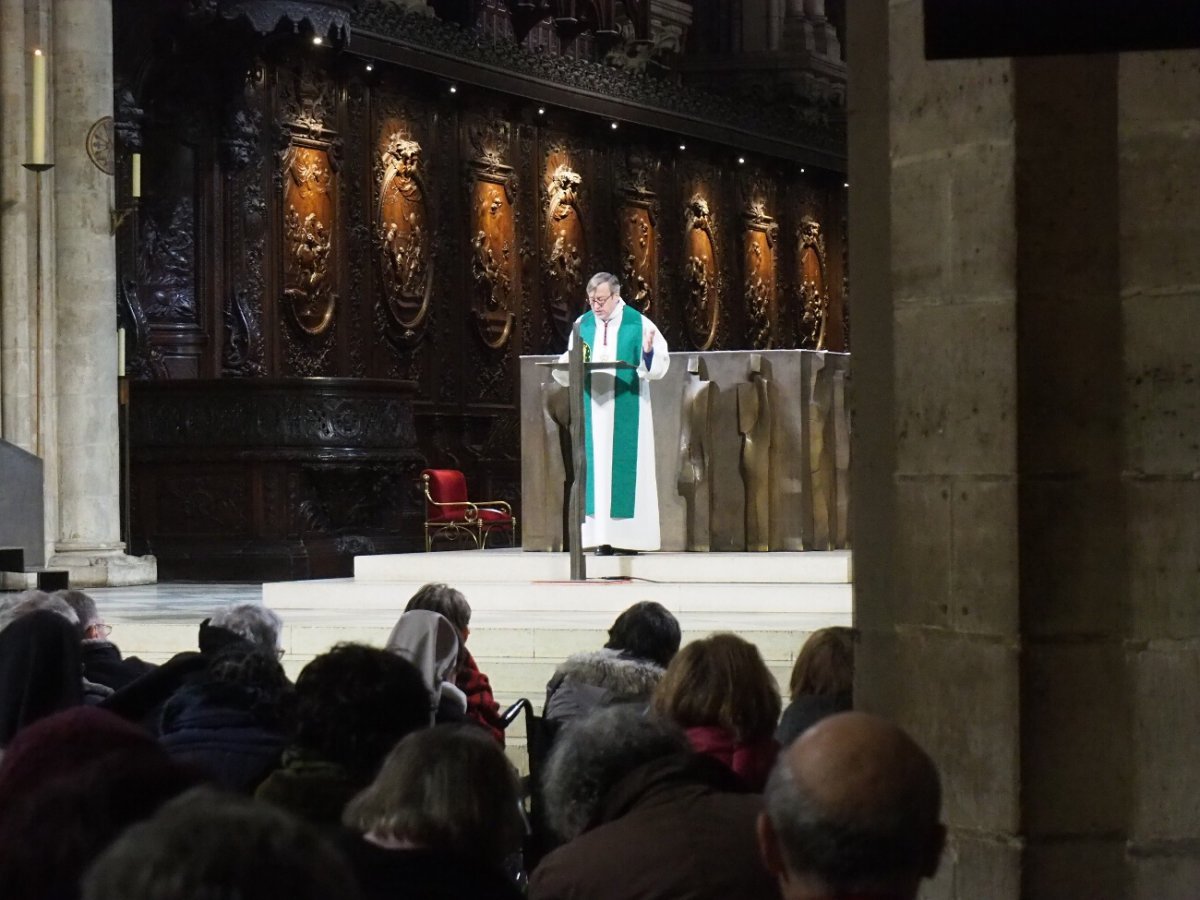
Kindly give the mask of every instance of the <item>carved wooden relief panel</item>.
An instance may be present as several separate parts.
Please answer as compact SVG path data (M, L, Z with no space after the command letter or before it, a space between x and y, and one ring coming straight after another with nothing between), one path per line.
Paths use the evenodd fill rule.
M431 257L431 211L427 200L428 192L422 174L422 146L397 130L386 137L378 164L379 199L375 225L381 288L384 306L406 341L415 340L423 332L429 309L434 273Z
M331 270L331 257L334 239L334 216L333 175L328 151L323 148L293 144L285 156L286 176L283 199L284 215L283 294L285 311L295 326L309 336L323 335L332 323L337 301Z
M583 266L587 251L583 219L579 204L583 180L569 150L559 147L546 153L543 169L543 195L545 207L542 261L543 300L556 336L562 341L566 340L583 299L586 280Z
M650 184L649 169L656 163L645 157L631 154L627 164L626 175L618 200L618 206L622 291L623 299L645 314L656 316L655 303L659 292L658 199Z
M700 350L710 350L715 343L720 320L720 290L716 235L709 200L704 193L698 191L688 199L685 211L684 255L681 276L685 323L693 348Z
M802 219L798 230L800 285L798 298L801 318L800 331L803 346L819 350L825 350L830 300L827 281L827 263L824 238L820 223L811 216L806 215Z
M477 126L472 132L471 142L477 153L469 165L471 252L470 267L472 283L471 315L478 335L489 349L498 350L505 348L510 340L520 299L519 256L515 223L514 198L515 173L503 160L507 148L508 132L502 122Z
M775 333L777 318L777 250L778 224L766 212L761 202L753 201L745 213L745 228L743 236L743 286L748 342L754 349L770 349L776 344Z

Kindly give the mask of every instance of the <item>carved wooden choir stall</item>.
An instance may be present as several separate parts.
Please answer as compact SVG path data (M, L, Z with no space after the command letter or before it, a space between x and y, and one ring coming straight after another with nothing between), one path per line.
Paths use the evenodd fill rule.
M542 408L521 407L520 356L561 353L591 272L618 273L627 302L653 317L682 363L689 352L847 348L844 144L837 102L793 97L750 104L670 72L686 50L690 6L610 0L576 4L479 0L462 3L366 0L115 0L117 194L129 194L129 155L141 153L141 200L117 230L121 321L130 336L132 540L135 552L154 552L162 577L305 577L349 572L354 553L421 549L424 509L421 469L459 469L479 496L502 499L521 517L521 427Z

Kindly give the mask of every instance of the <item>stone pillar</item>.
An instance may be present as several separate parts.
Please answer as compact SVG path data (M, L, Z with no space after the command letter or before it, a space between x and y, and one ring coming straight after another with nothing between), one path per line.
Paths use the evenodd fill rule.
M56 339L59 439L59 534L51 566L70 568L73 585L141 583L155 580L154 560L125 557L120 539L115 314L115 243L109 229L114 180L92 163L85 143L92 124L113 113L112 13L110 0L57 0L53 7L53 65L55 174L54 185L57 335Z
M1131 820L1127 830L1133 898L1181 898L1194 896L1200 880L1200 814L1193 799L1200 794L1200 765L1191 749L1200 744L1200 609L1197 599L1200 574L1200 316L1200 148L1200 51L1122 55L1118 77L1119 113L1117 118L1120 304L1115 309L1122 327L1121 373L1125 399L1122 408L1126 529L1117 552L1127 555L1130 634L1126 647L1134 711L1127 721L1131 732Z
M30 214L28 183L32 177L21 166L29 152L27 127L29 90L27 83L28 44L26 37L23 0L3 0L0 6L0 81L0 107L3 125L0 131L0 194L9 201L0 206L0 437L30 452L35 452L32 335L29 307L30 282L29 235L34 232Z
M1200 874L1200 820L1193 798L1200 772L1191 749L1200 738L1200 619L1194 596L1200 561L1200 392L1196 387L1200 324L1194 244L1200 221L1200 122L1191 99L1200 88L1200 53L925 62L921 0L872 0L847 5L854 66L850 73L850 233L856 284L854 516L857 623L863 634L855 702L898 719L926 745L942 769L951 844L929 897L1191 897Z

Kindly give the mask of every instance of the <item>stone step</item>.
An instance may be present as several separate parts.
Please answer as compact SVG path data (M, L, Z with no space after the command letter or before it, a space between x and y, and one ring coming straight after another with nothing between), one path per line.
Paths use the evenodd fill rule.
M652 581L690 583L821 583L844 584L852 581L851 551L814 551L758 553L646 553L635 556L586 557L586 571L589 579L625 577ZM502 569L506 580L530 582L567 581L571 572L568 553L528 552L517 549L499 548L495 549L359 556L355 560L355 580L362 582L409 582L452 581L456 585L472 582L496 582L498 569Z
M641 600L656 600L678 616L693 613L769 613L848 614L852 601L852 589L849 583L692 583L641 581L559 582L465 581L457 578L457 571L442 571L442 579L452 577L475 610L530 614L554 614L540 617L543 627L553 628L559 612L585 611L612 616ZM263 600L267 605L282 612L302 609L389 610L400 610L425 579L389 582L353 579L312 580L263 584Z

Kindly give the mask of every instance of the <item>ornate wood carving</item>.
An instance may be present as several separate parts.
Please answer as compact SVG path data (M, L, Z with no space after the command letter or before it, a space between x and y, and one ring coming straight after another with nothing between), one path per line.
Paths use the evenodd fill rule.
M349 573L352 555L372 546L381 553L417 548L420 521L407 489L424 461L417 448L410 382L351 379L259 379L174 380L137 386L131 409L131 447L137 503L133 535L140 548L152 548L169 577L311 577Z
M617 199L618 209L622 289L623 299L647 315L658 316L654 307L659 291L659 236L658 232L659 208L658 198L652 186L650 171L658 165L651 155L639 152L628 157Z
M198 324L195 261L196 229L188 154L189 171L183 174L188 190L175 195L149 201L141 220L138 262L138 278L143 309L150 323L177 323Z
M682 277L684 297L684 316L688 335L694 347L699 350L710 350L716 341L720 317L720 287L716 236L708 199L697 191L688 201L685 211L684 258Z
M383 300L395 324L400 328L405 342L419 338L429 311L434 271L431 259L431 211L427 203L428 192L421 173L421 145L398 131L388 136L379 160L380 180L376 233Z
M743 236L743 289L746 307L747 335L750 345L756 349L770 349L776 344L775 333L777 318L777 243L779 227L776 221L766 213L763 200L757 199L751 201L745 213L745 228Z
M558 341L565 342L578 311L585 281L583 262L586 255L586 240L578 196L584 180L574 168L570 150L560 146L551 149L546 155L543 166L543 194L545 209L545 220L543 234L543 301Z
M338 299L335 281L338 230L335 181L342 148L334 130L336 119L336 84L307 63L280 73L279 96L282 144L276 176L281 202L281 329L288 373L311 376L335 372L333 353L336 343L335 317Z
M333 228L334 206L332 193L333 177L327 151L316 147L292 145L285 158L288 180L284 190L284 295L287 310L295 324L308 335L321 335L328 329L334 315L337 297L333 288L330 267L334 236Z
M493 119L490 123L471 129L471 142L478 156L470 162L471 269L473 283L472 316L478 335L489 349L498 350L506 347L512 334L515 318L513 308L520 295L517 239L513 209L515 172L503 160L507 154L508 126L501 120Z
M830 300L826 276L827 264L824 238L820 223L811 216L806 215L801 220L797 235L799 245L800 287L798 300L801 316L800 328L802 344L806 349L825 350L828 312Z

